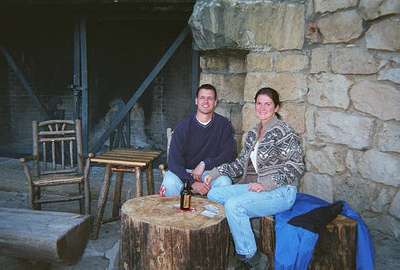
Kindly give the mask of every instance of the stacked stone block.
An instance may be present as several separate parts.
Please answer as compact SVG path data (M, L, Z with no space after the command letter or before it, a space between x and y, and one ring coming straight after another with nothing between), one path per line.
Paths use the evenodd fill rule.
M391 0L359 0L247 1L206 0L197 2L190 22L197 45L207 57L207 63L219 62L220 66L214 69L209 65L202 65L202 81L217 81L225 96L229 90L235 103L240 95L231 85L243 85L242 116L241 126L243 134L257 122L254 112L254 94L260 87L269 86L279 90L283 102L281 112L284 119L302 135L306 157L307 170L301 182L301 190L321 197L329 201L346 200L361 214L370 227L400 238L400 2ZM231 49L246 55L239 60L246 69L240 72L241 83L236 73L228 69Z

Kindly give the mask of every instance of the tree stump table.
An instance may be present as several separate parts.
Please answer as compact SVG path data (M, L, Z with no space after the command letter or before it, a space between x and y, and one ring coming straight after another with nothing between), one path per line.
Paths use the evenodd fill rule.
M349 269L356 269L356 243L357 225L356 221L341 215L339 215L325 227L327 228L321 232L310 263L309 270L315 270ZM275 222L273 217L268 216L261 218L260 226L260 250L268 256L271 263L269 269L272 270L274 266L275 240Z
M200 197L192 197L192 211L184 211L179 209L179 197L161 197L157 195L133 198L125 202L121 209L121 269L127 270L138 269L225 269L228 264L229 230L222 206ZM212 218L201 215L206 204L211 204L219 208L219 213Z

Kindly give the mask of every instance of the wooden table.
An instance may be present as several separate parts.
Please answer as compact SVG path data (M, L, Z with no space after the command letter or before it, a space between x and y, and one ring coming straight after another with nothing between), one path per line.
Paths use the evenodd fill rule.
M140 269L166 269L225 269L228 265L229 230L224 211L222 206L200 197L192 197L192 203L193 211L183 211L179 209L179 197L161 197L157 195L152 195L132 199L125 202L121 209L121 268L125 270ZM219 208L219 213L211 218L200 215L206 204L211 204Z
M101 224L110 221L115 220L119 218L119 211L121 204L121 195L124 173L127 172L135 173L136 177L136 196L142 196L142 190L141 171L146 169L147 191L148 194L153 194L154 190L152 164L153 160L159 156L161 152L157 151L126 149L115 149L94 157L90 158L90 161L96 163L105 165L105 171L103 183L100 193L98 203L97 212L94 225L92 238L97 239ZM116 181L113 195L112 218L103 222L103 216L110 186L110 179L113 172L117 172Z

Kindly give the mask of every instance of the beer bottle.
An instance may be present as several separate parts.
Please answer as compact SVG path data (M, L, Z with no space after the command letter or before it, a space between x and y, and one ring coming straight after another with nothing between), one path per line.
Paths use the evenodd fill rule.
M180 209L183 210L190 210L191 202L191 192L190 187L188 182L185 182L183 190L181 191L180 204Z

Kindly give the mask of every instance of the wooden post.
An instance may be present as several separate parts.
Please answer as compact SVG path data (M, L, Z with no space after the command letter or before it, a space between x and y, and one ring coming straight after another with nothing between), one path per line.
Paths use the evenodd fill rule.
M179 197L161 197L157 195L151 195L132 199L124 203L121 209L121 269L127 270L140 269L163 269L167 270L178 269L225 269L228 265L229 231L222 206L202 198L192 197L192 203L193 211L183 211L179 209ZM219 208L219 213L213 218L206 217L200 214L206 204L211 204Z
M321 232L316 246L314 250L313 257L309 269L314 270L348 269L355 269L356 239L356 231L357 225L355 221L340 215L325 227L327 228ZM270 265L270 270L274 269L275 239L275 223L273 217L264 217L261 219L260 238L261 251L269 257Z

